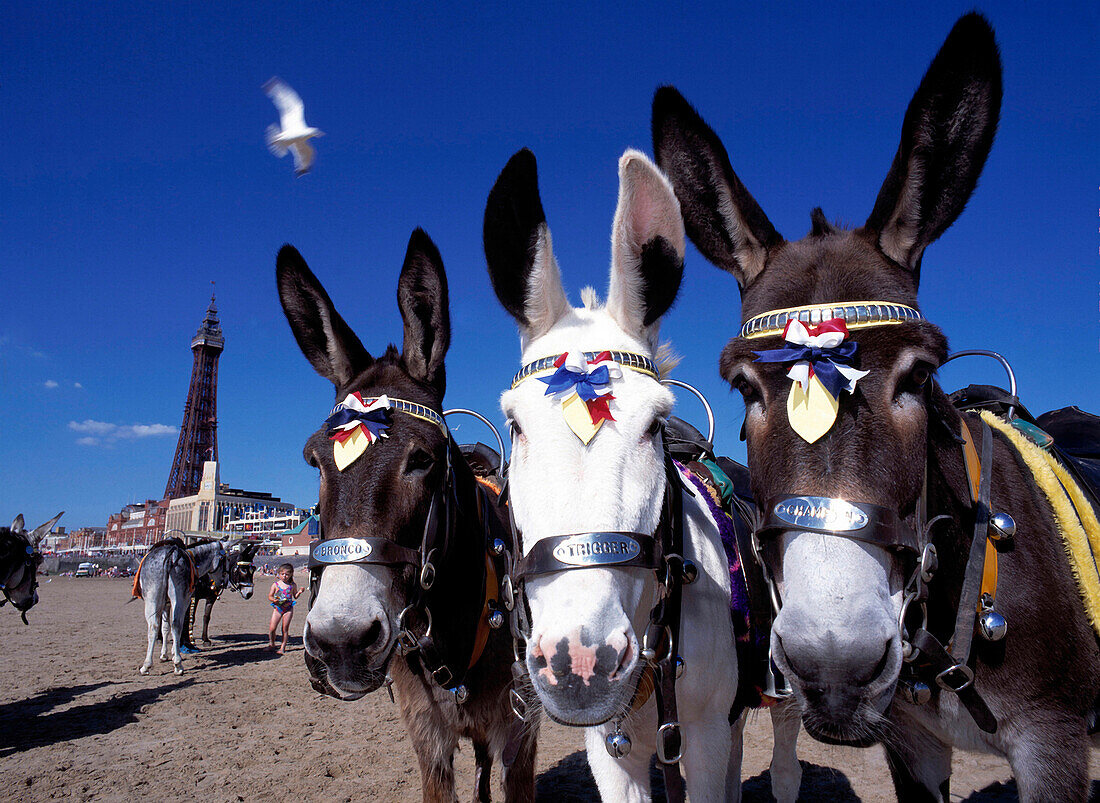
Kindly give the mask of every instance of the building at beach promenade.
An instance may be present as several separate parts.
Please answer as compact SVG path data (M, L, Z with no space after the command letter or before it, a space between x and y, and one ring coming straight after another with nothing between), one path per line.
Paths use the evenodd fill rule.
M261 514L256 518L283 517L296 513L293 503L285 502L269 493L232 488L220 481L218 462L206 461L203 465L202 476L198 491L193 495L166 500L167 510L165 530L179 530L187 534L225 532L229 530L229 522L243 519L248 513Z
M104 546L108 548L129 549L151 545L161 538L165 528L165 522L168 509L168 500L155 500L149 499L144 502L127 505L118 512L110 515L107 524Z

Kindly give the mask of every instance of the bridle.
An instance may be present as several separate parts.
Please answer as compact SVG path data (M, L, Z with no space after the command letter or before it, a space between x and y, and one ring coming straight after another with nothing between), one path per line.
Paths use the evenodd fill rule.
M759 512L752 538L752 552L763 573L776 615L782 604L771 564L776 560L773 543L783 532L805 532L845 538L886 550L912 568L905 586L898 625L905 665L898 691L910 702L921 705L930 699L932 685L956 694L982 730L993 734L997 728L996 720L973 686L974 674L969 662L976 617L1001 616L993 610L996 591L996 549L1016 528L1007 514L991 515L989 507L992 459L992 436L989 425L979 419L981 442L978 448L964 419L962 435L953 435L963 449L975 515L972 538L953 634L946 647L928 631L928 586L939 565L932 532L936 524L952 518L946 514L928 518L928 463L917 505L909 521L895 509L834 497L780 495L770 498ZM917 310L904 305L873 301L809 306L767 312L747 320L741 330L741 337L748 339L781 334L788 321L797 320L812 326L839 317L850 330L925 320ZM1004 358L990 351L957 352L944 362L963 356L979 355L997 358L1009 373L1012 401L1016 399L1015 377ZM1004 624L998 629L981 628L989 641L1004 637ZM921 623L909 633L910 611L920 609ZM1008 408L1010 419L1014 406Z
M678 766L684 748L676 704L675 679L683 670L683 662L678 653L681 618L683 585L692 583L699 575L696 565L683 557L682 479L662 436L666 493L655 532L600 531L563 534L542 538L523 556L522 533L515 520L512 505L508 505L509 520L517 547L517 560L513 570L516 596L515 615L511 618L514 651L512 709L520 723L526 720L531 705L524 691L529 686L520 682L528 676L525 657L527 640L531 636L526 589L527 580L536 576L595 568L610 569L640 568L654 571L658 583L657 602L652 609L642 641L641 656L647 661L639 676L629 712L615 717L615 726L604 741L609 754L618 759L628 754L632 744L620 725L625 717L648 699L650 688L656 695L659 722L656 743L657 758L663 769L668 800L684 800L684 789ZM659 369L648 356L627 352L584 352L584 358L591 363L602 353L623 367L661 382ZM566 355L557 354L525 364L512 380L512 389L533 376L553 370ZM653 674L645 684L647 673Z
M23 624L29 624L25 613L36 603L35 594L38 585L37 570L43 559L41 553L15 531L9 531L9 536L15 549L23 553L21 557L0 584L0 588L3 592L3 598L0 602L0 607L9 601L20 612ZM11 589L18 588L27 582L29 576L30 588L25 602L18 603L11 597ZM19 582L12 582L18 571L19 575Z
M241 586L245 584L246 567L251 567L254 574L255 567L253 559L245 560L239 559L239 554L243 553L247 546L239 550L238 559L228 566L226 587L235 592L241 593ZM253 580L253 574L247 574L249 583Z
M442 416L452 412L469 413L488 423L482 416L465 410L446 411L443 415L423 405L389 397L391 409L432 424L440 429L447 441L442 478L429 503L419 548L410 548L383 537L326 538L323 531L311 542L308 566L310 572L311 608L319 592L322 573L330 565L379 565L403 572L409 567L412 574L405 597L406 604L396 618L398 632L394 649L412 664L417 661L426 675L439 686L452 692L457 703L463 704L470 698L465 677L480 657L485 639L476 637L472 653L457 655L433 636L433 606L456 604L432 593L440 572L453 565L452 555L459 545L455 530L460 503L455 486L454 464L464 459ZM481 580L480 588L485 588L484 614L478 622L493 630L504 625L504 614L498 610L498 599L510 611L512 603L511 582L505 569L512 561L508 546L491 527L490 501L487 493L478 482L473 482L485 558L481 578L471 577L469 581ZM327 691L321 683L311 678L314 687L323 692ZM504 578L497 588L492 587L496 577ZM363 402L372 403L375 398L365 398Z

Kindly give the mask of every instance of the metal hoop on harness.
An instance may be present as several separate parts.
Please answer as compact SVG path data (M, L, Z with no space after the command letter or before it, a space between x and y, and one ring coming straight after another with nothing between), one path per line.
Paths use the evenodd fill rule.
M682 388L687 390L698 398L702 404L706 413L708 424L707 442L713 450L713 444L715 432L715 419L712 407L702 392L693 386L683 381L672 379L662 379L661 384L667 386L672 386Z

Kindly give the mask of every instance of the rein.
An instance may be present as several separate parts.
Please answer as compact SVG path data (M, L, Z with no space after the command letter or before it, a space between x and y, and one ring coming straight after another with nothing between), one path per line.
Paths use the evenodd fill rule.
M539 575L593 568L642 568L654 571L658 585L658 600L650 613L650 621L643 636L641 654L647 663L638 674L638 683L631 701L630 710L615 718L613 730L606 737L605 746L611 756L619 759L630 753L631 741L621 728L622 721L655 693L658 711L656 753L664 775L666 795L671 802L685 799L683 780L678 769L684 744L676 707L675 682L684 665L678 654L683 586L696 580L699 570L683 556L682 480L666 444L664 448L665 499L655 533L595 531L551 536L533 544L529 553L516 561L513 571L516 599L512 630L514 652L512 706L517 721L511 732L518 734L532 706L522 690L528 674L525 658L530 626L527 616L526 579ZM646 356L628 352L604 352L584 352L584 358L591 363L606 356L623 367L661 381L655 362ZM527 378L556 369L566 355L558 354L527 363L512 379L512 390ZM508 504L508 515L518 555L522 555L522 534L515 521L512 506ZM503 761L508 765L511 751L506 750ZM500 497L505 504L507 490Z
M469 654L456 655L454 648L441 647L433 635L433 608L454 608L455 601L432 594L440 570L453 565L452 554L458 543L455 530L461 505L455 486L454 464L464 459L440 414L422 405L390 398L391 409L438 426L448 441L443 479L431 498L418 550L381 537L325 538L324 531L311 543L308 567L310 572L311 608L319 592L322 573L326 566L351 564L384 566L403 571L409 566L413 573L406 598L406 605L396 618L398 633L394 649L411 663L418 660L421 669L437 685L450 691L459 705L470 699L465 676L477 663L487 643L489 630L504 626L504 617L498 608L498 598L510 609L511 587L507 571L512 559L506 543L493 532L489 493L470 471L476 510L475 521L485 553L481 564L478 627Z

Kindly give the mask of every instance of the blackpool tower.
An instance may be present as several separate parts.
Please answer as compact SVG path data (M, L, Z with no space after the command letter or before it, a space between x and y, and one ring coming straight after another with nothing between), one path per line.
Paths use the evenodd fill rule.
M194 357L192 373L177 446L163 497L168 499L194 495L199 491L205 461L218 461L217 434L217 366L219 357L224 348L224 339L217 316L217 309L213 294L203 322L190 343Z

